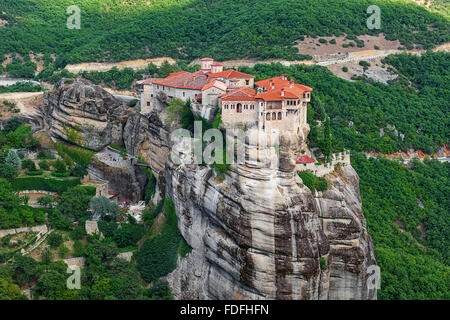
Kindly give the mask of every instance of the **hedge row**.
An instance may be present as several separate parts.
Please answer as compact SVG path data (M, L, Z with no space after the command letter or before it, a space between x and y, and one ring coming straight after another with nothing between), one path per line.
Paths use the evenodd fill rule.
M60 179L55 178L37 177L20 177L13 180L12 183L13 188L18 191L25 190L40 190L59 193L60 194L66 191L70 188L81 184L80 178Z

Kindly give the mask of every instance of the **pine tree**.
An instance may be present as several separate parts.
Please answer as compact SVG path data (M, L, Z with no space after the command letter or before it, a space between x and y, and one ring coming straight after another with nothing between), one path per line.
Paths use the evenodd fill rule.
M7 164L19 170L21 167L21 161L16 151L12 149L11 149L8 154L5 160L6 164Z

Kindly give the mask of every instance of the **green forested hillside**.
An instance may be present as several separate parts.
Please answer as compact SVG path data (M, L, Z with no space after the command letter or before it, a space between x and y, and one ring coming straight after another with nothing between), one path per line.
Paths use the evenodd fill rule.
M305 35L318 36L347 34L352 35L384 33L388 39L398 39L407 47L417 46L427 48L449 40L450 35L448 19L439 13L430 11L407 0L275 0L271 1L259 0L155 0L150 2L146 0L3 0L0 5L0 19L9 21L1 30L0 55L12 52L26 54L32 51L36 53L52 53L66 57L69 62L117 60L145 57L169 56L188 59L208 55L218 59L250 57L300 59L292 44ZM369 5L378 5L381 9L382 26L380 30L368 30L366 23L368 15L366 11ZM81 30L69 30L66 26L67 17L66 8L75 4L81 8Z
M368 230L374 240L377 262L381 270L381 289L378 294L379 299L450 299L450 214L449 210L450 202L449 196L450 192L450 164L436 161L413 162L411 170L396 162L381 158L367 160L364 155L358 154L352 156L352 164L360 176L360 186L363 205L363 210L367 220Z

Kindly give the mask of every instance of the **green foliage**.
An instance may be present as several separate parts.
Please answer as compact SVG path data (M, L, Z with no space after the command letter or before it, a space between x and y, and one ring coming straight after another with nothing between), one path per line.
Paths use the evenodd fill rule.
M113 235L113 239L119 248L124 248L130 246L134 246L145 234L145 227L141 225L129 224L123 224L115 230Z
M94 152L80 147L72 146L67 145L62 143L55 143L55 148L58 152L59 155L63 158L67 158L67 157L71 159L76 163L87 168L95 153Z
M12 269L13 273L12 276L17 283L22 286L22 285L27 284L36 279L39 275L39 271L37 262L33 259L29 257L18 254L14 256L14 260L12 265Z
M23 160L21 164L22 169L28 169L33 171L37 169L36 168L34 161L33 161L29 159L25 159L27 160Z
M143 278L146 282L151 282L169 273L175 269L178 255L180 254L180 248L182 248L185 241L178 230L178 223L173 202L170 198L166 198L164 202L164 209L165 219L160 233L154 234L147 240L143 244L138 253L137 260L137 267ZM181 250L181 253L185 254L190 250Z
M50 169L50 165L46 160L42 160L41 162L40 160L38 164L40 169L45 170L46 170L46 171Z
M168 123L172 123L175 120L179 119L181 114L182 114L183 109L188 104L183 101L177 98L173 98L175 99L172 99L169 105L167 106L166 111L168 115L167 118ZM184 127L183 124L182 122L182 126Z
M56 201L54 197L51 195L47 195L43 196L40 196L37 200L38 204L44 207L52 209L53 208Z
M11 182L14 189L19 191L24 190L40 190L59 193L60 194L64 192L70 188L79 185L81 182L79 178L69 178L63 179L44 177L18 177Z
M155 281L154 282L150 288L148 294L151 300L173 300L173 297L171 289L167 281L159 279Z
M32 226L38 223L42 223L46 216L43 217L41 212L30 207L23 205L24 200L23 196L22 199L17 192L13 190L10 182L4 179L0 179L0 229L7 229L25 226Z
M311 192L320 191L324 191L328 189L328 183L325 178L315 176L312 172L308 171L301 171L303 172L298 172L299 177L301 178L303 182L311 191Z
M448 213L450 188L448 177L450 172L450 164L436 161L427 161L423 164L414 161L411 170L394 161L381 158L367 160L364 155L356 154L352 156L352 165L360 175L360 187L364 213L367 220L368 230L374 240L377 262L381 269L381 288L378 292L378 299L449 299L450 285L449 269L450 253L450 217ZM423 227L424 233L420 232L419 226Z
M79 218L85 215L89 206L89 202L92 197L86 189L77 186L69 189L61 194L61 198L59 199L57 207L61 212L64 215L68 217Z
M20 169L21 167L21 161L16 151L12 149L10 150L9 151L7 156L5 159L5 164L6 164L13 167L17 169Z
M44 88L39 85L27 82L19 82L9 86L0 86L0 94L4 93L23 92L37 92L44 91Z
M214 2L203 0L155 0L150 7L147 0L136 0L131 7L128 2L119 2L112 0L84 0L76 2L82 12L88 12L83 17L81 30L71 30L66 27L66 8L73 3L68 0L55 1L49 0L18 0L5 2L2 8L8 15L8 26L2 29L2 40L0 44L0 55L16 51L25 57L29 52L53 53L59 55L54 68L62 68L69 62L116 60L169 56L176 58L188 59L203 56L212 56L220 60L246 57L267 59L274 58L300 59L309 58L298 54L293 42L304 36L319 36L375 34L383 32L389 40L399 39L403 46L418 44L426 49L436 44L449 41L448 24L446 17L417 5L401 1L363 0L359 1L335 0L324 2L312 0L277 0L269 2L261 0L249 2L229 0ZM366 24L367 16L366 12L368 5L378 5L383 13L382 30L368 30Z
M18 174L19 173L17 169L14 167L10 165L6 164L0 164L0 178L4 178L8 180L13 180Z
M47 237L47 241L49 245L53 248L59 247L62 244L63 240L61 233L53 232Z
M114 217L117 215L119 207L116 201L110 201L107 197L103 196L99 196L91 199L89 204L92 211L94 215L96 215L100 217L110 216Z
M12 62L6 65L6 71L10 77L17 78L27 78L31 79L34 78L34 74L36 70L36 64L30 61L23 62L18 58L14 58Z
M27 299L22 293L20 289L20 287L8 280L0 277L0 300L27 300Z
M162 200L157 203L156 207L151 210L147 209L143 211L142 217L145 224L145 225L150 226L152 226L153 223L155 218L160 214L162 210L164 205L164 201Z
M327 268L327 262L325 257L320 257L319 261L321 270L326 270Z
M13 132L19 128L23 123L20 119L16 117L13 117L8 119L3 122L3 132L6 134ZM5 104L6 105L4 101L3 104Z

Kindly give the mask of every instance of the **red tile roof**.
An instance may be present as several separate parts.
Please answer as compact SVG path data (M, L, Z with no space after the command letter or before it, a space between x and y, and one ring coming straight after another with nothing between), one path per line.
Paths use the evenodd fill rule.
M255 99L255 90L246 87L242 87L234 90L221 96L222 101L254 101Z
M248 78L246 79L254 78L254 76L249 74L247 74L231 69L225 71L217 73L211 73L207 74L211 77L216 78L224 78L228 79L233 78Z
M212 66L223 66L223 64L218 62L215 62L210 65Z
M214 61L214 59L206 57L205 57L200 60L201 61Z
M199 71L192 73L187 72L183 71L182 73L181 71L170 75L169 77L162 79L153 82L154 84L177 88L197 90L201 90L207 83L213 80L203 73Z
M260 99L266 101L279 101L285 99L299 99L303 97L303 92L311 92L313 89L307 86L295 83L294 82L291 88L290 80L285 80L281 77L272 78L256 82L255 85L260 87L264 87L267 91L256 95L255 99Z
M226 91L227 88L225 83L222 82L217 80L213 80L213 81L207 83L203 86L201 90L203 91L208 89L214 86L224 91Z
M313 163L316 161L310 157L306 155L300 155L297 159L296 163L298 164L302 164Z

